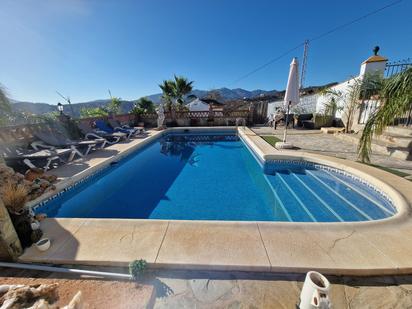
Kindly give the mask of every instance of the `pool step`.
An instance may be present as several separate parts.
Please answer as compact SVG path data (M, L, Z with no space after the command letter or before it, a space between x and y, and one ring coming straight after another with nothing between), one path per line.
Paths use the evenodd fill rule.
M402 135L391 135L386 132L382 136L372 139L371 148L373 152L387 155L391 157L403 160L412 160L412 136L410 137ZM362 134L358 134L336 134L335 136L339 139L358 145Z
M391 135L395 135L408 136L412 138L412 129L411 127L397 126L388 126L385 130L385 132Z
M306 170L304 173L300 171L297 173L289 169L283 170L283 169L270 175L269 180L274 189L274 193L281 204L281 207L290 221L309 222L320 222L359 221L369 221L378 218L393 215L393 210L380 203L379 200L372 196L366 191L355 183L351 183L350 178L346 179L327 171ZM372 208L363 204L366 203L374 206ZM338 209L335 204L339 204Z

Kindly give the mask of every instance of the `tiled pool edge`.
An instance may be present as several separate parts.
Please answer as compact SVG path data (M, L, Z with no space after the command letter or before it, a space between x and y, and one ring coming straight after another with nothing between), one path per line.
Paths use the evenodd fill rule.
M412 246L412 241L405 234L412 235L412 226L409 215L409 205L405 205L405 212L400 216L375 222L347 223L326 223L254 222L166 221L173 228L165 230L163 237L165 241L152 241L157 253L155 258L148 261L150 267L159 268L193 269L206 270L293 272L304 272L315 269L327 274L344 275L364 275L407 274L412 273L412 261L404 261L403 257L412 253L406 250ZM28 249L21 258L22 262L64 264L113 265L126 266L128 262L117 259L119 240L107 234L107 229L101 229L103 244L92 244L97 246L110 245L107 249L108 255L99 255L94 258L86 258L93 248L87 248L78 232L87 228L83 222L104 221L97 219L68 219L73 222L79 221L80 227L69 236L79 241L74 255L69 258L63 244L59 246L57 252L50 256L40 254L33 248ZM277 151L250 130L240 128L238 133L256 141L255 146L258 154L267 159L280 158L298 160L317 160L341 167L352 169L360 168L360 172L366 175L372 173L371 177L383 178L391 183L390 187L396 187L409 203L412 201L412 183L383 171L345 160L343 165L340 159L302 153ZM125 225L132 221L154 227L165 222L160 220L131 220L111 219L107 221L117 225ZM255 234L259 231L260 237L249 239L239 238L239 233L249 234L250 230ZM186 235L195 237L197 232L199 239L194 244L195 248L188 247ZM374 243L373 234L384 233L389 239L378 239L378 244ZM65 226L67 219L47 219L61 226ZM338 257L330 258L331 250L340 250L343 245L343 251L338 251ZM131 255L129 260L141 258L137 251L135 255ZM213 235L216 229L220 229L224 235ZM128 154L139 147L134 144L133 149L128 149ZM147 143L159 135L154 133ZM319 250L314 257L312 250ZM111 161L120 159L116 155ZM263 228L263 236L259 230ZM254 258L250 259L251 251ZM183 130L180 128L168 130ZM288 238L285 241L282 235Z

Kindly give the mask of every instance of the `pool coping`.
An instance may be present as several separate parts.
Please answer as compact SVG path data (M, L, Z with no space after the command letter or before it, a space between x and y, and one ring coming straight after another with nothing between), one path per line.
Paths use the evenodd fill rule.
M261 159L305 160L345 170L368 181L385 191L394 202L399 212L395 216L380 220L365 222L307 223L284 222L222 221L206 221L118 219L76 219L48 218L42 225L45 234L52 239L53 246L45 253L40 253L34 248L28 248L19 259L23 262L38 263L126 266L130 260L145 258L151 267L186 269L289 272L304 272L315 269L327 274L344 275L364 275L407 274L412 273L412 261L406 258L412 254L412 232L412 226L410 218L412 201L412 183L402 178L370 166L346 160L309 153L275 149L248 128L239 127L238 134ZM62 180L57 186L60 191L118 160L166 133L177 130L212 131L232 130L236 127L207 127L191 128L172 128L161 131L151 131L147 138L134 141L118 154L106 159L74 176ZM41 198L46 199L57 192L55 192ZM38 204L39 199L30 204Z

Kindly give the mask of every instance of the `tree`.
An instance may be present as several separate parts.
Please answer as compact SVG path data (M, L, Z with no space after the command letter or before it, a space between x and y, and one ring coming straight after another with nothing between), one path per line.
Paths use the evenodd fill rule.
M108 90L110 98L110 102L107 107L106 109L107 113L116 115L117 114L120 112L121 108L121 98L117 97L113 97L110 90Z
M162 92L162 100L163 100L165 104L165 108L168 110L171 110L173 103L173 92L174 85L173 81L168 80L164 80L159 86L161 88Z
M184 77L175 75L173 80L164 80L159 86L163 92L162 97L166 102L171 104L172 106L177 104L182 105L184 104L185 100L184 101L185 96L189 94L193 89L193 81L188 81L188 79Z
M110 91L111 90L108 90L110 98L110 100L109 104L105 107L98 107L82 108L80 111L80 118L102 117L106 117L110 114L114 114L115 115L120 113L121 107L121 102L122 104L121 98L117 97L113 97Z
M131 111L131 113L138 114L147 113L151 113L155 112L155 104L149 99L145 97L142 97L135 103L133 108Z
M175 74L174 79L174 83L171 84L174 85L173 90L173 97L176 101L177 104L182 105L184 104L184 96L185 96L190 93L193 89L193 81L189 82L187 78L180 76L176 76Z
M384 81L381 91L379 93L381 103L377 109L367 121L363 130L358 147L358 153L362 162L370 162L371 145L372 137L375 135L381 135L386 127L392 123L396 117L400 117L412 109L412 67L403 72L395 75Z
M326 100L324 104L323 112L324 122L329 117L335 117L336 112L338 111L342 112L342 120L344 123L345 133L350 133L352 130L353 120L355 113L359 108L362 101L369 98L373 95L377 94L381 88L383 80L382 76L377 73L373 74L369 73L361 77L354 78L348 81L348 91L344 92L328 87L319 91L319 94L325 98Z
M95 107L97 108L90 107L92 108L82 108L80 111L80 118L85 118L100 117L104 117L108 116L108 112L104 109L100 107Z
M0 125L6 125L9 121L10 116L12 112L11 105L9 100L3 87L0 84Z
M164 100L166 109L170 111L172 120L175 121L176 116L175 115L175 110L184 110L185 97L193 90L193 81L188 81L188 79L182 76L178 76L174 75L174 80L164 80L159 86L163 92L162 99Z
M137 101L137 105L146 112L148 113L156 111L155 110L155 106L153 102L149 99L145 97L142 98L141 98Z
M324 118L326 118L329 116L334 118L337 111L342 111L344 107L340 105L339 102L343 97L343 93L341 91L330 88L325 88L320 91L320 95L324 96L327 100L324 106L323 113Z

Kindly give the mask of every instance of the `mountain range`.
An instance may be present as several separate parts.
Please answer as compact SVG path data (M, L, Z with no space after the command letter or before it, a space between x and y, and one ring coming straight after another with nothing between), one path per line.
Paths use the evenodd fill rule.
M258 90L249 91L241 88L232 89L224 88L213 90L215 96L217 96L219 101L223 103L227 101L241 99L245 98L249 99L263 95L265 96L278 94L278 91L274 90L270 91ZM25 112L38 115L57 111L56 105L45 103L40 103L21 101L12 101L12 109L17 112ZM73 110L74 117L78 117L82 108L102 107L108 105L111 99L100 99L86 102L72 103L71 107ZM136 101L137 100L122 100L121 108L123 113L129 112L133 107ZM200 98L205 97L211 93L211 91L195 89L190 93ZM145 97L151 100L156 104L159 104L161 99L162 93L156 93ZM67 113L71 115L72 113L69 107L65 106Z
M212 96L212 91L214 98L223 103L230 101L246 99L263 98L269 101L280 99L284 96L284 91L271 90L269 91L259 89L250 91L240 88L231 89L227 88L222 88L209 91L195 89L190 93L200 98L208 96ZM56 105L45 103L40 103L17 101L12 101L12 109L17 112L25 112L37 115L58 111ZM101 99L87 102L76 103L72 103L70 108L65 105L65 112L76 118L80 116L80 109L85 108L102 107L108 105L111 99ZM137 100L122 100L121 109L121 113L127 113L132 109L136 101ZM156 104L159 104L161 99L162 93L157 93L145 97L151 100ZM305 92L312 92L318 89L331 85L331 84L321 86L317 86L309 87L304 89Z

